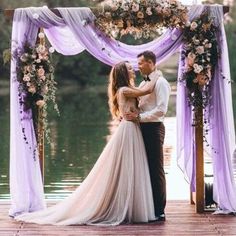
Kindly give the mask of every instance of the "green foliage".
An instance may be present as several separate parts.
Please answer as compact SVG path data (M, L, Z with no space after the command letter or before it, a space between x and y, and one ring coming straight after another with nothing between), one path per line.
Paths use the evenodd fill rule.
M234 2L234 6L230 8L230 16L232 17L233 21L227 24L225 27L227 37L229 57L230 64L231 78L233 81L232 85L233 101L234 113L236 117L236 54L234 48L235 48L236 34L236 5Z
M57 66L55 79L60 81L65 79L70 80L77 80L79 85L84 86L87 84L96 84L99 76L98 83L105 83L104 78L109 72L110 68L91 56L87 53L83 53L77 56L69 57L63 56L58 54L54 56ZM1 0L0 8L5 9L13 9L21 7L28 7L33 6L38 7L46 5L51 8L58 7L75 7L94 6L100 1L86 0L42 0L26 0L22 1L6 0ZM10 65L5 62L10 59L9 56L9 50L4 50L10 48L11 33L11 29L12 21L6 21L4 15L0 13L0 69L1 79L9 79L10 69Z
M11 58L11 50L10 49L6 49L3 51L2 58L3 56L3 61L4 65L10 62Z
M87 85L92 85L104 83L105 78L108 74L110 70L110 67L104 64L92 56L87 52L86 51L79 54L80 55L71 56L67 56L67 57L59 54L55 54L53 58L55 62L56 65L55 76L59 82L65 82L69 80L76 80L80 86L84 87Z
M106 83L106 79L110 71L110 67L105 65L86 52L79 55L75 56L66 57L55 53L54 58L56 62L56 70L55 79L58 81L72 80L76 80L80 86L84 86L89 85L102 84ZM0 7L4 9L12 9L20 7L26 7L33 6L37 7L45 5L52 8L55 7L81 7L86 6L93 7L100 1L88 0L26 0L22 1L8 0L1 0L1 4ZM10 48L11 30L11 21L6 21L4 15L0 13L0 69L1 79L5 78L5 80L9 78L10 69L9 64L4 65L3 53L4 49ZM226 26L227 37L229 48L229 54L230 58L232 79L236 80L236 55L233 50L236 37L235 28L236 30L235 14L236 10L234 5L233 9L230 10L233 17L234 21ZM140 39L136 41L131 37L125 36L121 40L129 44L142 44L143 42L147 42L147 40ZM218 3L222 3L222 1L218 1ZM217 1L214 1L215 4ZM6 56L4 53L4 57Z

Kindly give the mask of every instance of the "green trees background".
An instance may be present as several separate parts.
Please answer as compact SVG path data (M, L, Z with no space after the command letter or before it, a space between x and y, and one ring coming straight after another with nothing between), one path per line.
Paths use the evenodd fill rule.
M56 79L62 82L70 80L76 81L79 85L83 87L87 85L106 84L108 80L104 80L104 76L106 78L110 70L110 67L100 62L88 53L84 52L79 55L75 56L70 56L66 57L62 55L55 53L54 59L56 66ZM46 5L51 8L58 7L94 7L101 1L97 0L26 0L22 1L6 0L0 0L0 9L12 9L22 7L36 6L37 7ZM9 65L3 65L3 57L2 53L5 49L10 47L11 29L12 21L6 21L2 11L0 14L0 80L9 80ZM231 71L232 79L236 81L236 53L234 53L234 48L236 37L236 8L235 3L230 9L230 14L232 21L228 22L225 26L226 30L229 49L230 62L231 66ZM129 43L141 43L145 41L139 40L138 42L131 38L126 38L125 41ZM233 83L233 92L236 100L236 85ZM211 3L223 3L223 0L214 0L216 1L211 1Z
M65 57L65 56L54 53L54 61L56 68L56 79L60 82L71 80L76 81L79 85L83 87L87 85L91 85L104 83L104 77L107 76L110 70L110 67L100 62L88 53L85 51L79 55L75 56L71 56ZM95 7L99 1L85 0L45 0L46 1L34 0L28 1L0 0L0 9L13 9L23 7L35 6L37 7L46 5L51 8L60 7L82 7L86 6ZM12 22L6 20L2 12L0 15L0 76L1 80L9 80L9 64L3 66L3 50L10 47L11 32L11 28Z

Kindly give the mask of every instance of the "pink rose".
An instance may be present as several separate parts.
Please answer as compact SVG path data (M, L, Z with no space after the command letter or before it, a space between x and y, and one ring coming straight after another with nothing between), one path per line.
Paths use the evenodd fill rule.
M42 68L39 68L37 72L38 76L40 77L44 76L45 72L46 71Z
M204 86L207 82L208 81L205 75L201 73L199 74L198 74L196 78L198 82L198 83L200 86Z
M197 53L200 54L200 55L204 53L204 47L202 46L198 46L196 49Z
M45 102L44 100L38 100L36 103L36 105L40 107L40 108L44 106Z
M36 87L32 85L28 88L28 91L33 94L36 92Z

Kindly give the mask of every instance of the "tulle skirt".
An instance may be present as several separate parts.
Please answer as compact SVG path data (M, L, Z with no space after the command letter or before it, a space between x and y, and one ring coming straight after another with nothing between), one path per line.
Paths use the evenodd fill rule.
M71 225L80 224L113 225L117 225L125 222L129 223L136 222L147 222L154 219L154 209L152 193L149 172L144 144L139 125L133 122L123 120L119 125L109 141L89 174L79 187L67 198L55 205L44 210L36 212L24 214L16 217L16 220L41 224Z

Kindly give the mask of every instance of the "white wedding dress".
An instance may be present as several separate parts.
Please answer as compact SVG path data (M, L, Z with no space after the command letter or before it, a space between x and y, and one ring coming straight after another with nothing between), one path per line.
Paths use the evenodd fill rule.
M123 222L147 222L154 219L154 209L152 193L149 172L144 144L140 129L139 124L133 122L127 121L123 119L109 141L89 174L79 187L67 198L55 205L44 210L36 212L24 214L16 217L16 220L41 224L71 225L80 224L117 225ZM126 98L122 92L127 88L123 87L118 92L118 102L121 115L130 110L133 111L136 109L136 99L132 98Z

